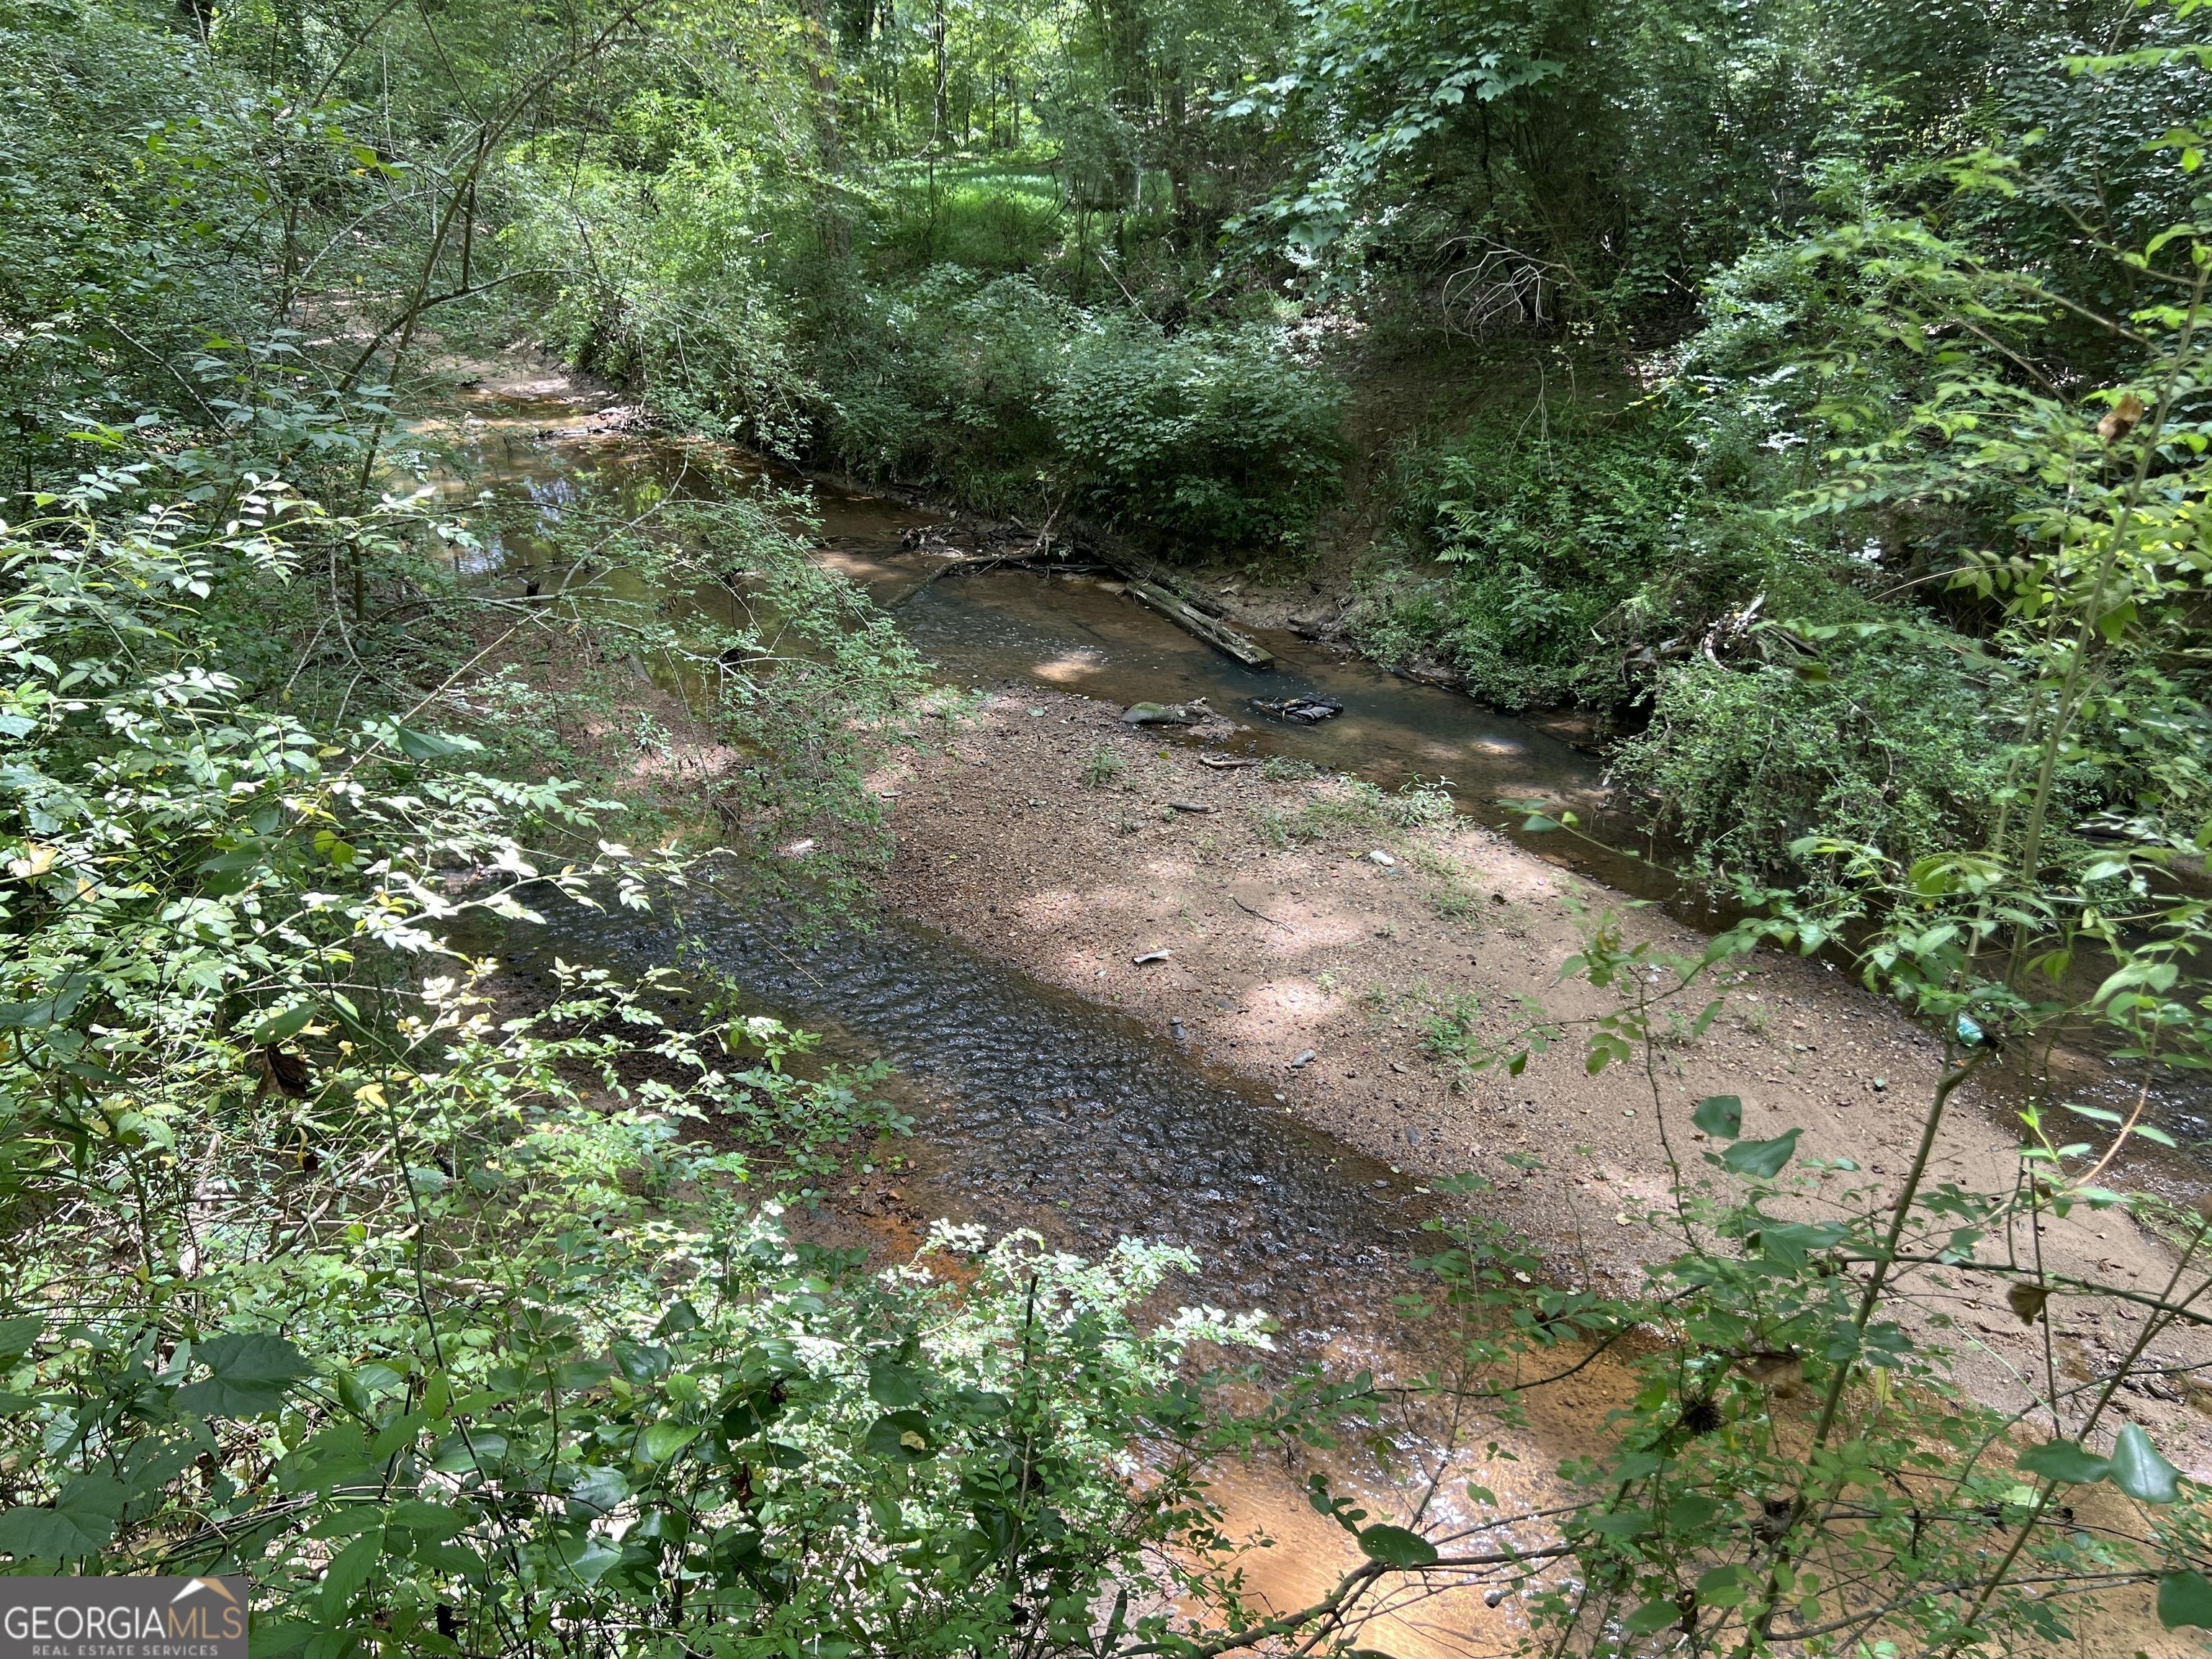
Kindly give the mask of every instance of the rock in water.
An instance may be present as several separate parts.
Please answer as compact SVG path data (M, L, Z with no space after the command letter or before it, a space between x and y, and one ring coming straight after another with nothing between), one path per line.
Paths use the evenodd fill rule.
M1197 725L1215 716L1206 698L1198 698L1183 704L1161 704L1142 701L1128 707L1120 717L1121 723L1131 726Z
M1341 714L1342 705L1322 698L1310 696L1297 696L1276 701L1255 699L1253 706L1263 712L1308 724L1316 723Z

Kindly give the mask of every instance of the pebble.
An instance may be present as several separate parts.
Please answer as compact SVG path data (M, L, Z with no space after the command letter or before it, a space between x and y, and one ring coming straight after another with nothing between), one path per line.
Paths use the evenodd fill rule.
M1310 1049L1302 1051L1289 1062L1290 1069L1301 1069L1317 1057L1316 1051Z
M1368 859L1383 868L1396 868L1396 860L1388 853L1381 849L1370 850L1367 855Z
M1140 955L1133 958L1133 965L1142 965L1171 960L1172 952L1164 949Z

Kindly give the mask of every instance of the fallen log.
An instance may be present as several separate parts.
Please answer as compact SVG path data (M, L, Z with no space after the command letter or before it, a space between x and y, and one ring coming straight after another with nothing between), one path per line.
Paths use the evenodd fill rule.
M1272 669L1274 658L1255 641L1203 612L1158 584L1132 577L1125 591L1149 608L1251 669Z

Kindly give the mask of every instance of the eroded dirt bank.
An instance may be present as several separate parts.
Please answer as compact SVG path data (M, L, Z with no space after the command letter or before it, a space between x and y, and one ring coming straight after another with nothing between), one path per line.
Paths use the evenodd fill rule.
M1627 937L1695 954L1705 940L1654 908L1634 909L1540 854L1464 819L1401 828L1334 779L1269 776L1258 766L1213 770L1200 757L1234 755L1122 725L1116 705L1018 686L991 696L931 755L903 762L877 781L896 802L899 850L884 896L889 905L1036 975L1135 1017L1203 1057L1267 1082L1285 1110L1419 1178L1474 1171L1496 1183L1507 1213L1547 1246L1561 1278L1628 1275L1668 1249L1638 1217L1667 1193L1669 1156L1701 1169L1690 1108L1710 1093L1741 1096L1748 1136L1803 1128L1802 1152L1860 1166L1826 1176L1817 1204L1894 1181L1908 1163L1942 1052L1930 1035L1826 965L1761 951L1708 1031L1668 1045L1649 1073L1639 1062L1589 1075L1576 1036L1537 1056L1520 1078L1469 1069L1436 1050L1455 1024L1480 1041L1507 1035L1531 997L1569 1018L1603 1012L1607 995L1557 977L1593 917L1619 910ZM1969 1387L2001 1398L2042 1358L2041 1330L2024 1329L2004 1305L2002 1285L1970 1273L1920 1289L1923 1314L1953 1319ZM2076 1211L2041 1241L2051 1272L2121 1276L2156 1290L2172 1261L2166 1246L2124 1215ZM1988 1189L2011 1184L2016 1142L2000 1079L1961 1091L1938 1140L1934 1178ZM2061 1364L2087 1376L2130 1340L2132 1311L2111 1301L2054 1299ZM2205 1417L2179 1387L2174 1400L2125 1393L2123 1408L2195 1469L2212 1467ZM2175 1362L2212 1358L2212 1344L2174 1340Z

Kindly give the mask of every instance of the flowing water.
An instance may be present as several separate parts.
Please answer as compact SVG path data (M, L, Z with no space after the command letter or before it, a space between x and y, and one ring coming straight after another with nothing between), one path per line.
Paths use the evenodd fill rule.
M501 942L515 971L542 979L553 954L624 970L670 963L688 938L763 1012L823 1035L834 1058L892 1063L891 1098L916 1121L915 1168L898 1177L898 1212L1040 1231L1054 1245L1086 1252L1125 1234L1188 1247L1203 1264L1181 1294L1235 1311L1262 1308L1279 1322L1277 1367L1320 1361L1335 1373L1406 1374L1449 1357L1396 1314L1392 1298L1416 1286L1407 1263L1439 1201L1389 1168L1295 1120L1258 1085L1207 1066L1129 1020L992 961L946 935L894 918L805 944L773 916L696 890L679 916L646 921L563 908ZM1596 763L1564 743L1449 691L1408 683L1289 635L1265 637L1281 665L1268 674L1249 672L1094 580L1009 571L925 583L937 561L900 550L902 534L937 520L897 500L813 485L823 558L888 604L945 681L973 687L1032 683L1121 702L1209 700L1246 726L1237 748L1295 756L1386 785L1444 777L1469 805L1530 795L1590 810L1599 796ZM468 485L524 490L550 516L573 499L580 471L618 487L704 494L762 471L742 459L703 467L690 446L576 436L573 404L482 398L470 411ZM1285 1606L1322 1591L1358 1557L1301 1504L1295 1479L1246 1471L1228 1477L1237 1517L1303 1547L1271 1553L1255 1582ZM1488 1645L1508 1620L1464 1592L1372 1626L1398 1653L1459 1653L1479 1626ZM1325 695L1346 712L1314 728L1269 719L1249 703L1299 693ZM1391 1427L1399 1457L1418 1474L1446 1460L1432 1425L1408 1419ZM495 581L527 570L532 549L494 544L474 556L477 574ZM1340 1458L1334 1474L1389 1503L1393 1495L1370 1467ZM1473 1523L1446 1484L1430 1517ZM910 1243L912 1230L884 1225L885 1243Z
M628 970L673 961L688 938L763 1012L823 1034L834 1057L896 1066L890 1093L916 1123L915 1168L899 1177L896 1212L1036 1229L1055 1245L1086 1252L1124 1234L1188 1246L1203 1264L1181 1294L1235 1311L1264 1308L1279 1322L1280 1362L1405 1376L1449 1358L1445 1349L1395 1313L1392 1297L1417 1286L1407 1261L1439 1201L1389 1169L1291 1118L1261 1085L1206 1066L1128 1020L986 958L954 939L893 918L805 945L773 915L697 891L679 916L649 921L570 910L503 942L507 956L526 975L552 954ZM1447 780L1466 809L1497 819L1499 798L1540 797L1595 819L1601 796L1596 763L1557 738L1444 690L1412 684L1288 634L1261 636L1279 665L1266 674L1246 670L1093 578L1006 571L927 581L939 560L901 549L901 536L938 520L899 501L814 483L822 557L887 604L944 681L975 688L1036 684L1123 702L1201 697L1245 727L1231 747L1296 757L1393 788L1415 777ZM720 452L706 465L694 446L577 435L570 404L481 399L469 429L482 482L526 491L547 515L561 513L583 470L622 489L708 495L770 477L756 464ZM1254 1582L1279 1608L1322 1594L1357 1557L1300 1502L1301 1471L1231 1471L1224 1487L1236 1516L1291 1544L1261 1559ZM1400 1654L1459 1654L1511 1641L1511 1606L1493 1613L1470 1591L1380 1619L1362 1638ZM1480 1430L1519 1448L1526 1475L1492 1465L1479 1477L1504 1496L1538 1497L1541 1475L1602 1412L1619 1374L1595 1373L1589 1392L1516 1436ZM1405 1494L1448 1461L1435 1422L1410 1418L1389 1427L1404 1484L1340 1455L1332 1474L1401 1516ZM1342 716L1310 728L1269 718L1250 702L1303 693L1342 703ZM486 548L477 573L494 581L528 568L532 548ZM1634 861L1589 860L1589 872L1614 884L1650 888ZM1473 1525L1447 1480L1429 1517ZM914 1228L886 1219L876 1231L881 1245L911 1244ZM2206 1129L2176 1102L2176 1127Z

